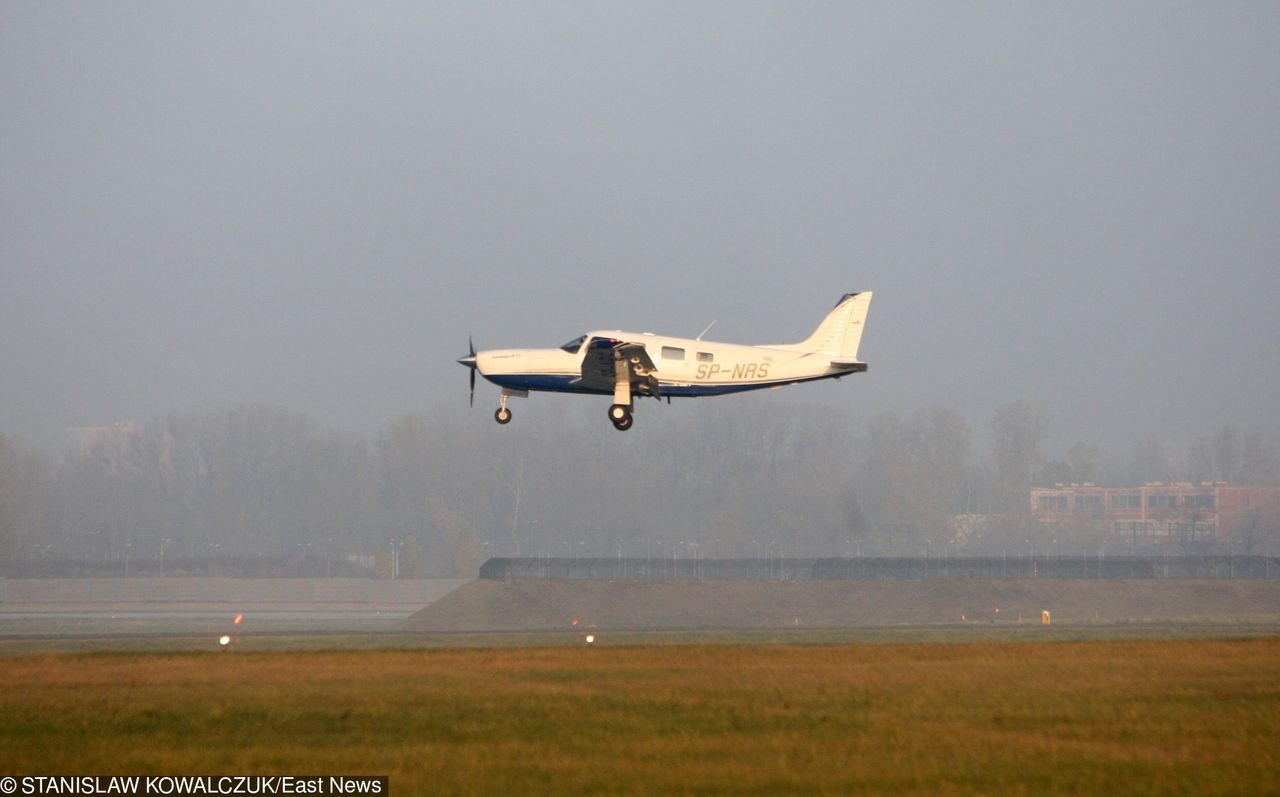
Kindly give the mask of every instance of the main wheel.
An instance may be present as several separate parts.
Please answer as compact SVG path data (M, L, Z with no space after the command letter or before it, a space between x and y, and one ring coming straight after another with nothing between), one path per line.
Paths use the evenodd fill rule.
M618 404L612 404L608 413L610 420L616 424L631 417L630 409L626 405Z
M624 419L615 421L613 422L616 429L620 431L626 431L633 425L634 421L633 416L627 415Z
M495 413L495 419L498 424L504 425L510 422L512 418L512 414L510 410L504 407L499 409Z

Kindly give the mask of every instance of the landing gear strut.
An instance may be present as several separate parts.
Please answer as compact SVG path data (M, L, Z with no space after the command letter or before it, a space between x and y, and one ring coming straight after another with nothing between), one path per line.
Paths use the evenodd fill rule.
M631 394L630 371L627 360L616 351L614 356L615 374L614 402L609 409L608 416L617 430L624 431L630 428L633 424L633 418L631 412Z

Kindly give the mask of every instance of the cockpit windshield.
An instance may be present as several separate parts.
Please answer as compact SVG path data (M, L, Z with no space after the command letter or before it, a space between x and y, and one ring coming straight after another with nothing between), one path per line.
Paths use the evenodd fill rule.
M587 336L583 335L562 345L560 348L565 351L571 354L577 354L579 351L582 345L586 340Z

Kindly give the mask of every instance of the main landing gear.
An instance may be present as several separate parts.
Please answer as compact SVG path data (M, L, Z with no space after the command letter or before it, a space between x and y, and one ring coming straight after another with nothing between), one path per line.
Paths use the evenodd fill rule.
M631 376L630 366L638 363L638 358L632 356L629 361L622 353L614 352L615 382L613 403L609 409L608 416L615 428L620 431L628 430L633 424L632 409Z
M630 407L623 404L613 404L609 409L608 416L611 421L617 430L622 431L630 429L634 421Z

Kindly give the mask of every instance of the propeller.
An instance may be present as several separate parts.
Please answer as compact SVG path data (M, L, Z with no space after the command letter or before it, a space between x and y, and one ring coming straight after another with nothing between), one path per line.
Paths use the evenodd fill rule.
M457 362L470 368L470 406L474 407L474 396L476 376L476 352L470 334L468 338L469 350L469 354L465 357L457 359Z

